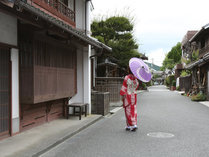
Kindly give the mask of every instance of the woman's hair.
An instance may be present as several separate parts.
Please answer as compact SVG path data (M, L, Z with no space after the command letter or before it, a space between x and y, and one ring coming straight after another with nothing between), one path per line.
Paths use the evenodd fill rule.
M128 69L128 74L133 74L129 66Z

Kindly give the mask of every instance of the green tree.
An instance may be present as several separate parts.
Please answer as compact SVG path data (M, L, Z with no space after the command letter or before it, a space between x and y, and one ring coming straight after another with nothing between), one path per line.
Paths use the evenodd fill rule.
M176 64L181 63L181 56L182 52L181 47L181 43L179 42L173 47L172 47L171 51L169 51L165 58L163 62L163 67L162 65L161 70L169 69L172 70Z
M107 20L96 21L96 20L92 23L91 27L92 35L96 38L101 42L107 45L112 48L112 52L108 53L102 54L102 56L98 58L98 63L104 62L105 58L109 58L109 60L118 64L120 68L127 68L130 58L135 57L140 57L141 55L138 51L138 45L135 40L133 36L133 30L134 26L129 19L123 16L114 16L112 17L105 19Z

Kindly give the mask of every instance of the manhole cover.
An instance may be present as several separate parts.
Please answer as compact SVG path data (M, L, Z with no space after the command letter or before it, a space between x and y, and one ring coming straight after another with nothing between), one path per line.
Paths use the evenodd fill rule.
M148 133L147 136L158 138L170 138L174 137L174 135L170 133L160 132L151 132L153 133Z

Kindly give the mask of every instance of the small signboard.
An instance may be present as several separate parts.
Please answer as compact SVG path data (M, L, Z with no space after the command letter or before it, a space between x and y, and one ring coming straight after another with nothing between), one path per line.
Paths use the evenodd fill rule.
M13 7L15 2L15 0L0 0L0 2L10 7Z

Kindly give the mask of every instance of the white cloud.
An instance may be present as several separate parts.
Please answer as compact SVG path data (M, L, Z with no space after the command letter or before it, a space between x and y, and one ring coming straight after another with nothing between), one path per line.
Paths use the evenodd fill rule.
M167 53L171 48L177 44L177 42L181 42L184 36L188 30L199 30L203 26L209 22L209 17L208 19L209 11L208 7L209 1L207 0L177 0L173 1L169 0L128 0L107 0L103 1L99 0L93 0L95 10L93 12L93 17L97 17L102 15L105 17L117 14L123 15L126 14L126 9L123 8L129 8L128 12L135 20L135 26L134 33L139 45L140 52L145 53L153 58L155 63L161 65L161 61L158 61L164 59L164 53Z
M157 64L155 65L162 66L162 63L164 59L166 54L165 50L162 49L164 48L161 48L159 49L151 51L149 54L147 54L149 60L147 61L150 63Z

